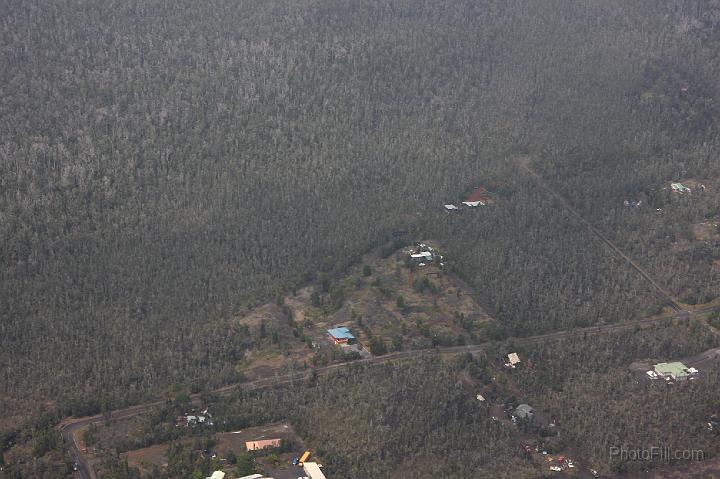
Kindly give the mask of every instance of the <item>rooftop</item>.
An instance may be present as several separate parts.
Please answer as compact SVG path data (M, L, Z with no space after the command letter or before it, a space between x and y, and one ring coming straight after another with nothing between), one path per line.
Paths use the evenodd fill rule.
M515 416L522 418L532 416L534 413L533 409L530 405L526 404L520 404L515 410Z
M340 327L336 328L330 329L326 331L333 337L339 339L355 339L355 336L350 332L349 328L345 327Z
M664 376L671 376L674 378L680 378L688 376L687 370L687 366L680 362L672 362L668 363L659 363L654 366L655 371Z
M319 465L314 462L304 462L303 467L304 473L311 479L326 479L326 477L321 470Z

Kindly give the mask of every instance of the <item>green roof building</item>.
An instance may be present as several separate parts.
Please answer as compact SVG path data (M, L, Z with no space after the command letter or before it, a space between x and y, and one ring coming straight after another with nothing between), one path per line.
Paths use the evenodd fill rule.
M674 380L683 380L688 378L689 374L687 371L687 366L680 362L671 362L669 363L660 363L655 365L654 368L655 372L660 376L666 378L670 378Z

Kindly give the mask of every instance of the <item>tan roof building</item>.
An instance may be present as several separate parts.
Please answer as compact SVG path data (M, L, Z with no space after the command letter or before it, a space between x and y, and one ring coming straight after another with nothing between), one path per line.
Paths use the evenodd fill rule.
M281 446L281 439L268 439L266 440L250 441L246 442L246 447L248 451L252 451L259 450L267 448L275 448Z
M321 470L319 465L314 462L305 462L303 465L304 474L305 473L309 479L326 479L326 477Z

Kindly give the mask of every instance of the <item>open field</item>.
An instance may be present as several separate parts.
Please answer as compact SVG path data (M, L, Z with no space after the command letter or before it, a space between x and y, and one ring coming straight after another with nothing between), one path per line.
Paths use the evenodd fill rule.
M154 468L161 469L168 466L167 454L168 446L163 444L159 444L131 451L129 451L121 456L127 458L129 466L138 468L141 473L148 473Z
M357 338L362 350L367 351L372 337L380 338L387 350L426 348L439 345L451 345L478 342L483 336L483 329L494 322L476 300L474 291L459 278L440 266L440 260L422 267L408 265L409 247L404 247L386 256L373 252L362 257L362 261L350 267L347 272L329 280L333 284L331 288L318 284L306 286L282 297L280 303L267 303L237 316L233 321L233 328L247 328L254 337L262 338L257 343L258 348L246 352L244 360L237 366L249 380L306 367L310 364L341 358L332 349L326 334L327 329L342 326L348 326ZM333 302L336 296L341 296L342 302ZM436 252L442 249L436 245Z

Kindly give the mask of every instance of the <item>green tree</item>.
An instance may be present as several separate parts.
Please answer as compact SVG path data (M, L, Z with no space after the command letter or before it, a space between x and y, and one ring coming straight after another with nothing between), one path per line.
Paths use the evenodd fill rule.
M370 340L370 344L369 348L371 353L376 356L381 356L387 353L387 349L385 344L381 337L375 336Z

